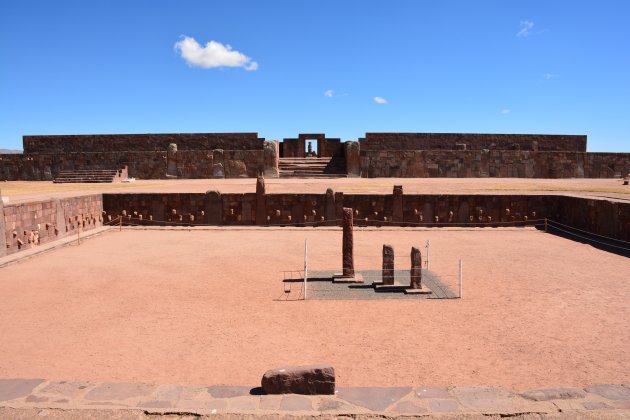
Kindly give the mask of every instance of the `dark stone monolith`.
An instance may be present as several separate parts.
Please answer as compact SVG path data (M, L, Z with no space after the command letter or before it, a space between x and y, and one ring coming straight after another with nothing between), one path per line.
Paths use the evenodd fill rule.
M264 225L267 223L266 200L266 193L265 182L264 177L258 175L256 186L256 225Z
M221 225L223 220L222 207L222 197L220 191L207 191L205 195L205 203L204 208L205 218L204 222L207 224L217 225Z
M404 219L403 212L403 189L402 185L395 185L393 189L393 217L392 219L394 223L402 223Z
M342 256L343 277L354 277L353 250L353 209L343 207L343 233Z
M274 369L265 372L261 381L261 387L266 394L286 394L291 393L295 394L318 395L333 395L335 392L335 374L334 367L330 365L311 365L307 366L292 366Z
M331 187L326 190L325 201L325 211L326 225L331 226L338 225L336 221L335 202L335 194Z
M394 285L394 251L391 245L384 244L383 247L382 275L382 285Z
M421 269L422 265L421 252L418 248L412 246L411 251L411 259L410 282L410 287L413 289L421 289L422 287L421 283L422 277Z

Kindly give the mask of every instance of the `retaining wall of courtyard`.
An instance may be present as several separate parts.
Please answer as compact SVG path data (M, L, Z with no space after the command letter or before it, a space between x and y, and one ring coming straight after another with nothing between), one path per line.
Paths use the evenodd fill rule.
M455 178L488 177L549 178L609 178L625 176L630 172L630 153L598 153L507 150L366 150L360 145L360 169L362 177L399 177L404 178L449 177Z
M348 194L331 192L321 194L267 194L258 196L254 193L232 194L213 192L202 194L104 194L103 205L106 217L114 220L121 214L125 224L167 225L172 224L203 225L245 225L296 226L340 225L343 207L354 208L354 224L360 226L388 226L392 225L438 227L451 226L489 227L530 225L537 222L541 226L545 217L595 234L630 242L630 203L552 195L446 195L386 194Z
M276 194L236 193L224 194L214 191L203 193L139 193L101 194L6 205L0 204L0 242L0 256L11 254L71 235L98 227L108 223L118 223L118 217L122 216L123 224L158 226L181 225L197 226L202 225L321 226L340 225L343 207L354 208L354 223L358 226L408 226L439 227L456 226L487 228L510 226L542 225L544 218L595 234L630 242L630 203L552 195L427 195L405 194L399 189L392 194L347 194L330 191L320 194Z
M68 235L76 235L79 228L82 232L102 226L103 216L103 198L101 194L58 199L54 199L17 204L3 205L0 199L0 229L0 256L11 254L28 249L63 238Z

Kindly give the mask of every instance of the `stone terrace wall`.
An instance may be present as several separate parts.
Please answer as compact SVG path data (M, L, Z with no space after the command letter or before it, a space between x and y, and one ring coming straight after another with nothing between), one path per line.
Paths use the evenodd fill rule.
M52 180L62 170L89 169L119 169L128 165L129 176L141 179L166 179L167 167L167 151L153 151L135 152L121 151L119 152L82 153L44 154L0 154L0 180ZM264 158L262 150L185 150L177 152L177 168L181 170L182 178L213 178L213 163L221 163L224 169L224 177L255 177L264 167Z
M449 226L491 227L521 225L546 218L589 232L625 241L630 241L630 203L562 196L542 195L424 195L388 194L348 194L332 192L328 194L265 194L258 197L255 193L225 194L210 191L206 193L186 193L172 194L150 193L108 194L7 205L0 204L0 242L0 256L14 253L70 235L75 235L78 225L83 230L93 229L123 214L124 224L167 225L173 224L202 225L256 225L257 200L264 200L262 225L296 226L340 225L343 207L353 207L355 226L386 226L391 225L436 227Z
M455 133L366 133L366 137L359 139L361 150L398 150L402 151L415 150L452 150L461 149L465 144L467 150L479 150L483 149L498 150L515 150L566 151L586 152L587 135L552 135L530 134L477 134Z
M546 217L560 217L553 196L512 195L402 195L399 215L394 202L398 199L393 195L335 193L331 197L324 194L265 194L265 219L268 225L311 224L336 225L341 218L343 207L352 207L355 211L355 225L381 225L393 222L400 223L431 225L438 223L457 223L463 225L474 225L501 222L521 222ZM256 193L218 194L209 192L185 194L140 194L134 193L104 194L103 205L107 216L113 220L124 212L126 222L132 218L137 219L142 215L142 220L148 224L160 222L181 222L189 224L214 224L211 220L213 213L221 215L219 224L230 225L256 225ZM510 209L509 214L504 214L506 209Z
M360 151L361 177L401 177L405 178L424 177L510 177L533 178L604 178L619 177L630 173L630 153L597 153L521 151L514 150L466 151L428 150L404 151L395 150L379 151L364 150L362 145Z
M556 198L558 209L558 213L559 221L567 225L606 237L610 237L630 242L630 203L622 202L614 202L605 200L589 199L564 196Z
M264 200L263 225L298 226L327 225L340 225L343 207L353 207L355 226L378 226L393 225L435 227L449 225L479 227L494 227L514 224L518 225L547 218L590 232L630 242L630 203L614 202L603 200L547 195L443 195L345 194L340 192L329 194L266 194L258 198L255 193L233 194L221 194L215 191L201 194L104 194L103 207L107 218L115 219L118 215L125 214L124 223L155 225L168 225L170 221L192 225L256 225L257 199Z
M0 205L0 220L4 233L0 239L0 256L11 254L62 238L68 235L75 235L78 227L81 231L93 229L102 225L102 212L103 208L102 195L93 195L61 199L55 199L18 204Z
M258 137L258 133L178 133L176 134L119 134L97 135L57 135L23 136L24 153L101 152L142 151L166 151L170 143L176 143L179 150L210 150L215 149L238 150L262 150L264 139Z

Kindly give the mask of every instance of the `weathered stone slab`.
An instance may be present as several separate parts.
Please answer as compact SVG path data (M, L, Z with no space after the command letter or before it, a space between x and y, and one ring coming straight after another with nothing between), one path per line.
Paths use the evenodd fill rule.
M335 374L334 367L330 365L310 365L306 366L291 366L282 368L272 369L268 371L263 375L261 383L264 392L268 394L283 394L290 393L311 395L328 394L334 394L335 390Z
M250 387L236 386L226 386L218 385L208 387L208 392L212 397L217 398L231 398L250 395Z
M415 389L415 395L419 398L452 398L452 395L449 393L447 388L431 387L423 387Z
M313 409L311 400L305 397L294 395L287 395L282 398L280 405L280 410L291 411L312 411Z
M630 400L630 389L618 384L601 384L599 385L595 385L585 388L585 391L598 395L611 400Z
M411 387L354 387L350 388L340 388L337 393L338 398L345 400L355 405L367 408L374 411L383 411L407 395L412 391Z
M123 383L104 383L90 390L84 397L86 400L97 401L126 400L126 399L151 395L156 386L145 384Z
M467 408L482 410L489 410L493 412L504 410L509 410L515 408L515 398L519 397L504 388L478 387L471 388L467 387L454 387L452 392L462 405Z
M428 410L425 408L413 403L412 401L403 401L395 405L392 411L399 413L406 413L413 414L426 413Z
M238 397L234 398L229 401L229 408L232 410L247 410L249 411L258 409L260 397L256 397L250 396L248 397Z
M521 394L522 397L530 400L539 401L546 401L558 399L566 399L583 398L587 395L584 390L577 388L572 388L568 387L564 388L560 387L561 388L545 388L529 390Z
M0 401L6 401L26 397L39 385L45 381L42 379L0 379Z
M459 411L460 407L457 401L453 399L438 399L429 401L429 407L432 412L454 412Z

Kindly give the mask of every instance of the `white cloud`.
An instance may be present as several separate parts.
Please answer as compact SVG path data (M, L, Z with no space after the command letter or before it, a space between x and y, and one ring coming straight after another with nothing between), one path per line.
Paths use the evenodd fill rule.
M331 98L329 97L333 97L333 95L334 91L331 89L329 90L327 90L324 94L325 96Z
M556 74L549 73L545 73L543 76L543 77L545 80L549 80L560 77L560 75Z
M501 112L501 114L508 114L512 111L511 110L506 108L507 109L502 109Z
M534 22L527 20L525 20L520 22L521 29L517 32L516 36L519 37L526 37L531 34L530 33L530 32L534 25Z
M225 45L219 42L211 40L203 47L192 37L182 36L182 39L175 44L174 48L189 65L204 68L231 67L241 67L248 71L253 71L258 68L258 64L249 57L239 51L233 50L230 45Z
M387 100L381 97L377 96L373 98L374 101L379 104L387 104L388 102Z

